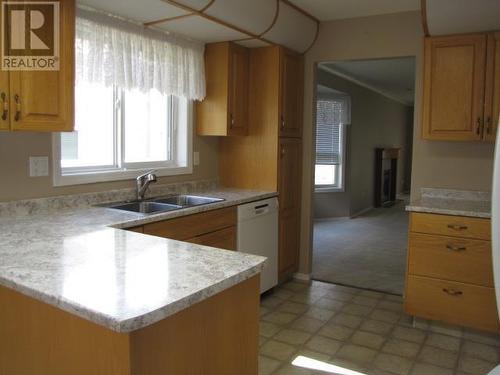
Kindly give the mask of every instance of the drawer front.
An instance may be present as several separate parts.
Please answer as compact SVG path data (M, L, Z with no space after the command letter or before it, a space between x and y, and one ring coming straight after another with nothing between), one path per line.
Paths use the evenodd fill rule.
M491 241L476 240L416 233L410 233L409 242L408 273L415 275L425 276L448 280L493 287L493 279L491 249Z
M497 332L499 327L498 322L498 315L496 306L494 289L486 287L472 285L417 276L409 275L407 281L405 300L405 309L408 314L430 319L437 320L469 327Z
M229 250L236 250L236 227L233 226L199 236L185 240L191 243L219 248Z
M434 234L457 237L477 239L487 240L491 240L491 224L489 219L476 218L457 216L420 213L412 213L410 219L410 231L429 234Z
M231 207L220 209L168 220L144 225L144 233L156 236L161 237L179 240L184 240L225 228L236 225L236 207Z

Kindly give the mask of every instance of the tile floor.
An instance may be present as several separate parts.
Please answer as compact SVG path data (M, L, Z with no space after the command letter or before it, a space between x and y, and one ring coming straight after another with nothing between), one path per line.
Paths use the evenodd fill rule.
M393 293L402 294L404 286L404 278L406 267L408 220L408 214L405 210L405 201L402 200L392 207L374 209L365 214L352 219L347 218L325 219L319 220L314 222L313 263L313 275L315 279L346 285L350 285Z
M419 319L414 327L412 318L403 313L402 297L314 281L310 283L290 281L262 298L261 309L259 374L291 375L314 374L352 374L348 372L326 372L309 370L290 364L299 355L363 374L422 375L484 375L500 361L500 337L454 326Z

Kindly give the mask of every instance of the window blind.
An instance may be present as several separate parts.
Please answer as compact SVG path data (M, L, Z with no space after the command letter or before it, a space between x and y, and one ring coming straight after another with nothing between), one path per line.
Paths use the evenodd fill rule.
M316 164L323 165L339 165L341 162L341 138L342 124L344 124L347 117L348 107L347 99L341 98L336 99L317 99L316 130Z

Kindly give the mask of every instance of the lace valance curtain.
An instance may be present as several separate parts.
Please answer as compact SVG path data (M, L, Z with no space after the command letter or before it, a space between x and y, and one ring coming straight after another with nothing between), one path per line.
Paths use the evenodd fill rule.
M78 9L76 23L76 80L94 83L102 83L107 86L114 85L126 89L138 89L145 91L156 89L165 95L174 95L194 100L201 100L205 97L204 50L204 45L168 34L146 28L124 20L84 9Z

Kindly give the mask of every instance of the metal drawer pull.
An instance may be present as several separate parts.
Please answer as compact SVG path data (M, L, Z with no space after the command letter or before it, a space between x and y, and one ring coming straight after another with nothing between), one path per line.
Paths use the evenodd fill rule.
M458 252L461 251L465 251L466 249L466 247L464 246L455 246L451 244L447 244L446 247L449 250Z
M464 230L468 229L468 226L456 224L449 224L446 226L450 229L457 230Z
M233 128L235 124L235 122L232 112L230 115L230 128Z
M459 296L463 294L463 292L458 290L453 289L443 288L442 291L452 296Z
M0 95L0 97L2 101L2 108L3 106L1 118L3 120L7 120L8 116L8 104L7 97L4 91Z
M21 111L21 105L20 98L18 94L17 93L14 97L14 98L16 105L16 111L14 120L17 121L21 120L20 119Z
M283 114L281 117L281 129L284 130L285 128L285 120Z

